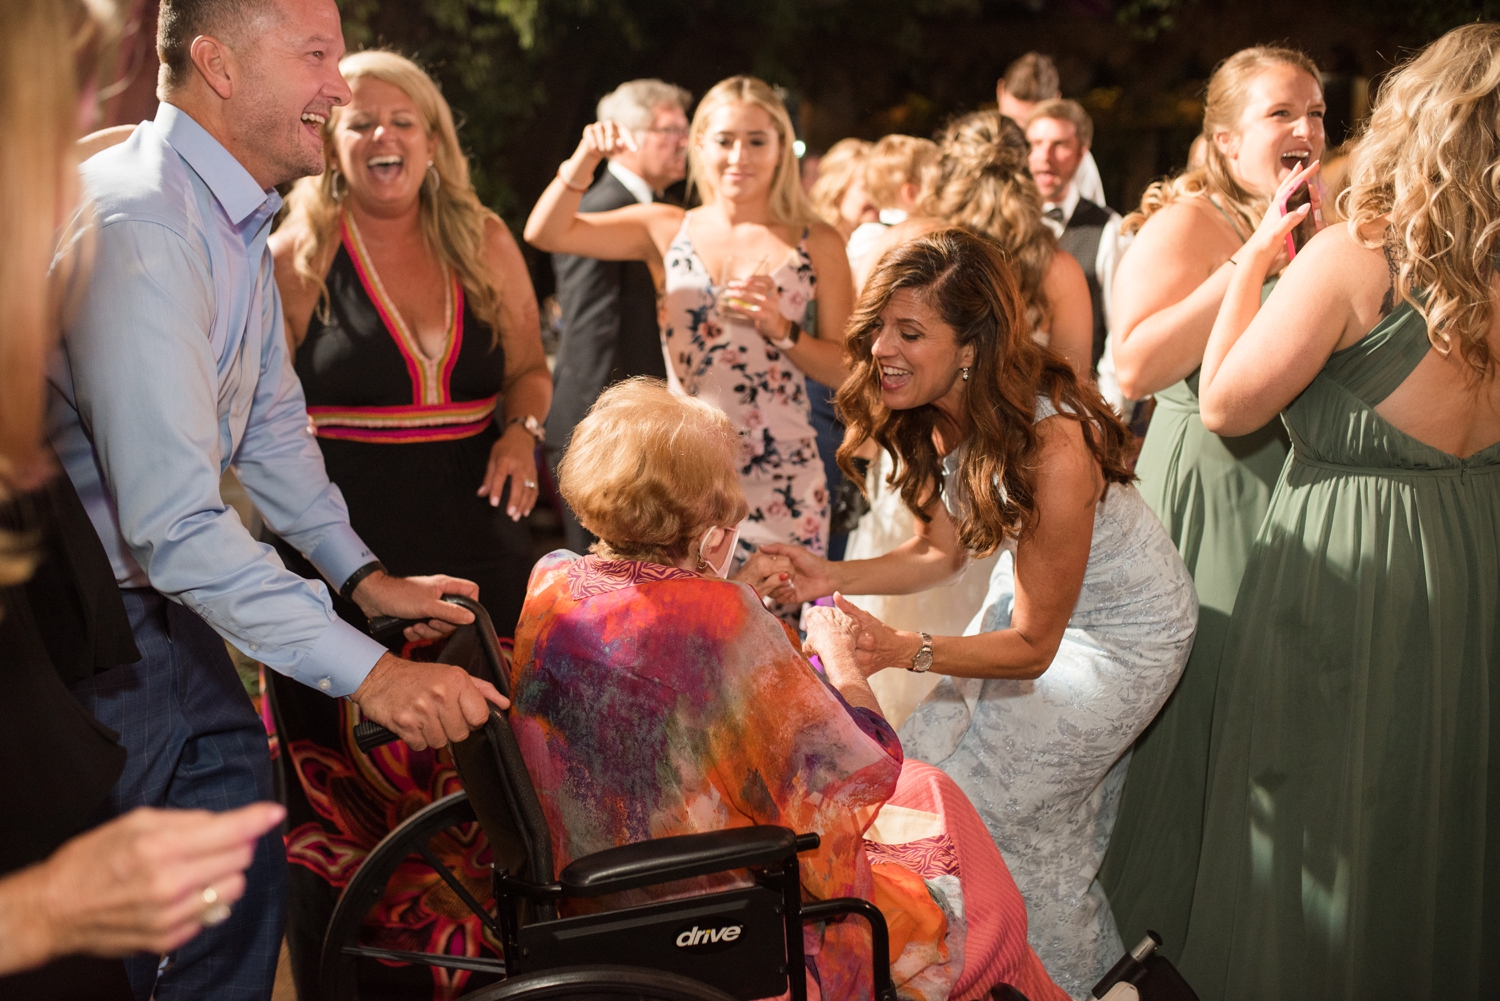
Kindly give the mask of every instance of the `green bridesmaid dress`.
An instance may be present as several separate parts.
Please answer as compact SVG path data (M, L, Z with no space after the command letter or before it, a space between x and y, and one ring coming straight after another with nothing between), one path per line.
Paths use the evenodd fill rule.
M1222 437L1205 429L1198 408L1198 372L1156 395L1157 405L1138 460L1139 491L1168 531L1195 580L1200 609L1195 644L1177 688L1149 728L1137 739L1111 843L1099 876L1126 947L1134 946L1150 928L1163 935L1162 953L1176 960L1186 935L1197 870L1208 772L1211 728L1221 650L1243 571L1289 448L1286 432L1279 419L1244 437ZM1275 285L1274 277L1262 288L1263 301Z
M1197 885L1181 969L1205 1001L1363 1001L1370 998L1467 999L1500 995L1500 442L1463 460L1416 441L1373 410L1409 376L1430 349L1422 316L1405 302L1356 344L1333 355L1317 378L1282 414L1294 445L1247 566L1225 642L1214 720L1214 748Z

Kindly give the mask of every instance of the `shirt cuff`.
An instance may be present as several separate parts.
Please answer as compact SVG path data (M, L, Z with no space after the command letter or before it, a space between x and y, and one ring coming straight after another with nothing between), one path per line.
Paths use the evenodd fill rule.
M332 591L337 592L354 572L377 558L348 524L346 524L331 526L313 552L306 554L309 560L329 584Z
M356 691L380 657L389 652L382 644L340 619L335 618L303 659L293 678L332 697L348 696Z

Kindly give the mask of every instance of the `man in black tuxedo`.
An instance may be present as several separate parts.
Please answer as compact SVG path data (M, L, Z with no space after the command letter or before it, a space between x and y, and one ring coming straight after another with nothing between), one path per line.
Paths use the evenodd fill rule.
M638 374L667 378L658 324L656 285L645 263L604 261L570 254L554 254L552 258L561 315L561 331L554 372L553 404L546 423L546 452L554 477L574 429L605 387ZM614 156L580 202L581 212L601 212L660 199L663 190L685 177L689 92L654 78L626 82L598 102L597 121L612 121L632 132L639 149ZM564 504L564 531L569 549L583 554L594 536L578 524Z

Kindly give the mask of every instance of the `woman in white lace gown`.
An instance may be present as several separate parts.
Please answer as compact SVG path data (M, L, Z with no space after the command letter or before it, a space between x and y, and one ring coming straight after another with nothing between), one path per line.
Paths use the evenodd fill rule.
M875 271L851 323L848 341L856 369L838 396L850 430L841 459L870 439L895 457L894 487L917 517L915 538L877 559L833 563L792 547L766 547L791 559L796 570L783 600L832 593L911 593L936 585L960 570L969 556L1000 552L981 613L962 638L893 629L844 600L849 642L869 672L899 666L947 675L899 730L907 754L941 767L963 788L987 823L1027 902L1031 942L1058 985L1081 999L1122 953L1122 944L1096 874L1107 844L1131 745L1174 687L1190 649L1198 612L1191 577L1159 522L1143 503L1124 465L1125 430L1091 385L1081 383L1063 357L1032 342L1013 272L991 243L950 228L894 249Z

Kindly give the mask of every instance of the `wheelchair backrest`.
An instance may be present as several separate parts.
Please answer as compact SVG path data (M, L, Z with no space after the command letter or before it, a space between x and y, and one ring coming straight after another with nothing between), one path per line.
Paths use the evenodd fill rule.
M514 877L535 883L551 883L555 877L550 831L506 714L492 707L490 721L464 740L449 745L456 768L497 862ZM503 694L509 695L509 661L499 646L489 614L478 603L458 602L475 614L475 623L457 629L438 654L437 661L463 667L473 676L493 683Z

